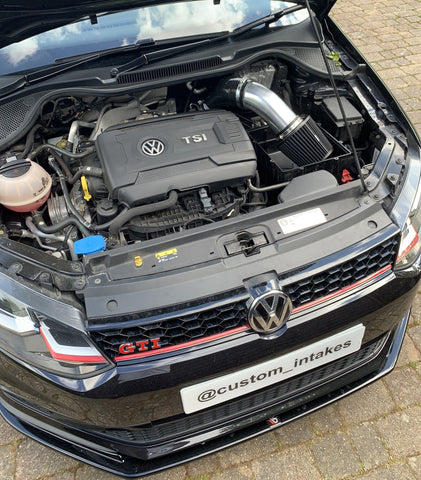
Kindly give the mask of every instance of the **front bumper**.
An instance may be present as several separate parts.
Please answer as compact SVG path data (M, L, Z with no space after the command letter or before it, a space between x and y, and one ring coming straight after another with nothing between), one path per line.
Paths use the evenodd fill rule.
M146 365L125 365L105 374L101 380L92 380L93 389L81 393L60 388L32 373L3 355L0 356L1 368L6 374L0 389L0 410L5 419L23 433L41 442L78 459L116 474L132 477L148 474L213 452L270 430L337 400L376 380L387 373L394 367L403 339L412 301L416 292L418 277L417 270L410 275L396 275L390 271L346 298L338 298L328 306L318 308L309 313L323 333L321 337L328 336L324 325L333 323L335 332L353 324L362 323L367 329L360 351L275 385L218 406L188 415L181 413L179 396L181 371L192 371L192 377L203 374L213 360L223 362L227 354L241 358L249 351L252 358L257 346L246 342L243 334L224 342L208 346L195 354L174 356L171 362L153 361ZM292 328L278 340L259 342L276 350L276 344L291 343ZM141 378L148 391L141 393L132 388ZM162 390L162 386L172 385L170 379L177 385ZM118 398L112 398L119 390L122 395ZM161 385L161 389L154 387L155 380ZM331 322L339 316L343 321Z

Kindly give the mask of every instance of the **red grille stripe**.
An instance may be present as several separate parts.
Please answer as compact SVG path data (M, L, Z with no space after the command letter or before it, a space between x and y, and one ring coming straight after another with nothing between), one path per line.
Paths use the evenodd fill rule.
M390 264L379 271L347 287L345 287L339 290L321 298L307 303L293 309L291 313L295 313L314 306L325 301L329 300L334 297L338 296L367 282L384 273L392 268Z
M250 326L246 325L218 334L217 334L200 339L168 347L160 348L160 349L114 357L115 361L122 361L145 357L170 352L197 345L222 338L248 330ZM367 282L381 275L392 268L392 266L388 265L377 272L349 286L332 293L319 299L312 301L293 309L291 313L296 313L324 302L358 287Z
M182 348L186 348L222 338L230 335L244 331L249 329L249 325L244 326L240 327L221 333L184 343L168 347L160 348L156 350L146 351L148 352L142 352L120 356L116 356L114 360L119 361L130 359L139 358L174 351Z

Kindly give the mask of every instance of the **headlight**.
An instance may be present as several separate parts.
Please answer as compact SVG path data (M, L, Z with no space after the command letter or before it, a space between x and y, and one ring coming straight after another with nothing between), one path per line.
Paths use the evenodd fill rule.
M418 143L415 139L408 138L409 144L407 154L407 164L405 168L406 176L397 200L391 213L392 218L401 229L401 240L395 266L395 270L400 270L410 267L417 259L421 252L420 240L421 236L421 153Z
M88 336L82 332L62 324L33 310L29 307L7 294L0 292L0 348L7 352L16 359L21 361L30 366L62 375L83 376L91 374L110 366L110 364L91 342Z
M409 217L406 222L405 226L402 232L401 240L395 267L397 269L402 269L407 267L411 265L418 257L420 253L421 249L421 243L420 238L418 233L414 227Z

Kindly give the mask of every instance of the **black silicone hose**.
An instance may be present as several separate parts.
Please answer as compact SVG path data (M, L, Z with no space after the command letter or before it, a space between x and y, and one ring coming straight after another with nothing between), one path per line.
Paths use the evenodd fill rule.
M138 206L121 213L111 221L110 225L109 232L110 237L116 237L120 229L128 222L133 218L137 216L148 214L167 209L175 205L178 199L178 195L174 190L169 193L168 198L162 201L154 203Z
M76 218L70 216L62 221L49 226L45 224L41 216L34 213L33 216L33 221L37 228L42 232L48 234L52 234L57 232L71 225L75 226L80 230L82 234L86 234L86 229L80 224Z

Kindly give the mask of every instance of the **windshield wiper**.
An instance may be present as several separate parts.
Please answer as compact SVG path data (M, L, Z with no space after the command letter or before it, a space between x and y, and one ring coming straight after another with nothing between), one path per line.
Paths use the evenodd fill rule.
M239 27L228 33L208 39L202 40L197 42L189 43L170 48L149 53L145 53L131 61L117 67L113 67L110 71L110 74L113 78L122 73L145 66L156 61L165 59L177 54L182 53L214 43L225 40L235 38L261 26L267 27L271 24L277 21L282 17L286 15L305 8L303 5L296 5L291 7L274 12L254 21Z
M297 11L301 10L305 8L303 5L296 5L291 7L274 12L269 14L264 17L260 18L249 23L236 28L229 35L230 38L235 37L243 34L252 30L253 29L264 25L267 28L271 24L277 21L284 16Z
M99 59L109 56L139 50L145 47L143 41L135 44L122 47L118 47L92 54L88 54L83 56L79 56L72 60L63 62L41 69L29 74L25 75L25 78L28 85L60 74L66 71L85 64L91 63ZM149 44L155 43L150 39L148 39Z
M0 83L0 95L3 96L14 92L22 88L47 79L60 74L74 68L94 61L107 56L138 50L144 47L144 42L134 44L122 47L118 47L92 54L87 54L74 57L69 61L60 61L60 63L36 70L36 71L26 74L22 74L17 77L14 75L9 83L4 81Z
M273 13L237 28L230 33L223 32L209 38L151 52L142 54L138 56L134 59L120 66L114 67L110 70L111 77L116 77L117 75L172 56L181 53L225 40L235 38L258 27L263 26L267 27L284 16L304 8L302 5L296 5ZM17 90L33 84L61 74L67 71L92 62L105 57L128 52L135 52L155 44L154 39L147 39L131 45L113 48L92 54L83 55L75 57L71 60L52 65L21 76L4 86L0 85L0 95L6 95L12 93Z

